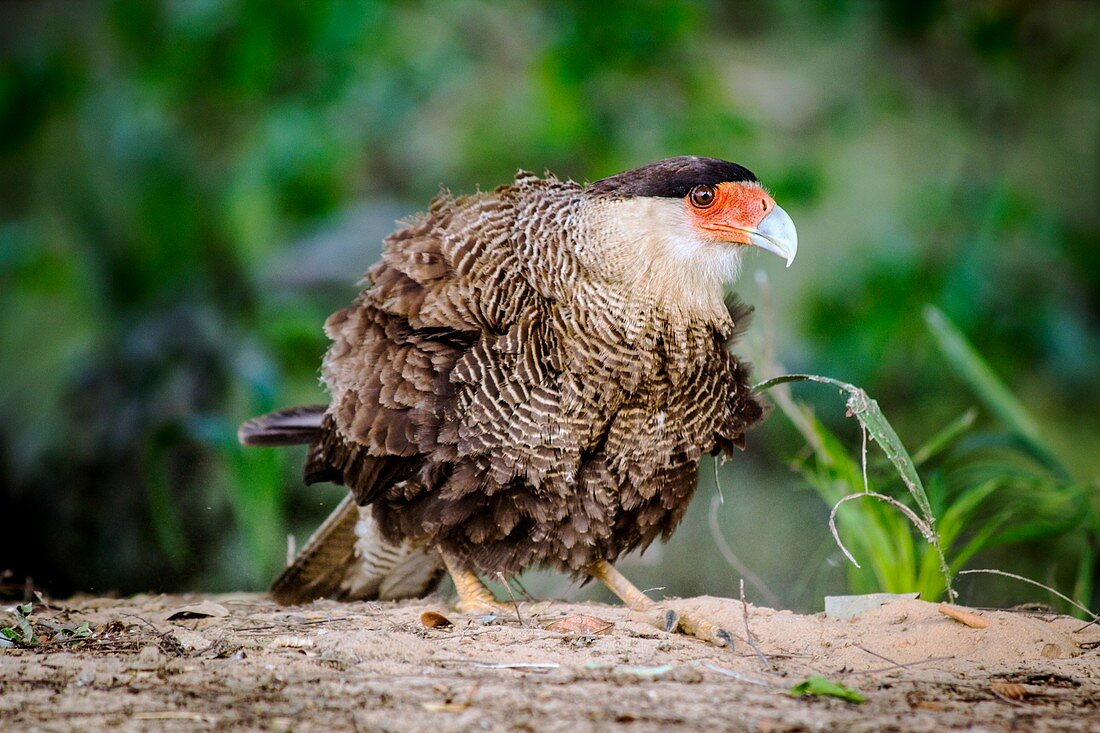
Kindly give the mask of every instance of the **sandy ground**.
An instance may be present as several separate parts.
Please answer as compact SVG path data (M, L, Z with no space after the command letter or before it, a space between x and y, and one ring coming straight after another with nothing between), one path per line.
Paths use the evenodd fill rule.
M596 604L520 603L521 618L460 616L439 598L407 603L319 603L282 609L261 596L141 596L123 600L83 599L34 610L30 620L42 641L37 648L0 648L0 730L211 730L498 731L632 731L973 730L1100 731L1100 626L1061 616L1037 613L978 611L990 626L977 630L940 614L937 605L914 600L892 601L851 620L793 614L716 598L684 599L670 605L718 620L738 636L732 651L660 631L622 608ZM859 704L829 697L792 697L787 690L815 674L859 691L867 700ZM421 620L425 610L443 613L454 625L428 629ZM77 628L86 621L91 633L81 641L61 641L61 627ZM201 601L208 617L171 617ZM745 610L750 630L769 667L745 641ZM566 632L545 628L565 620ZM578 613L598 618L579 623Z

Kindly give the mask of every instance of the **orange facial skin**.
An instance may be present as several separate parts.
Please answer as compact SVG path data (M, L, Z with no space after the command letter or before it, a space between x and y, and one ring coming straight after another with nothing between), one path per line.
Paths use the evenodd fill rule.
M712 188L714 198L708 206L699 205L700 200L706 198L704 191L701 197L698 186L683 199L696 229L705 240L750 245L748 231L756 228L762 220L775 206L774 200L758 183L723 182Z

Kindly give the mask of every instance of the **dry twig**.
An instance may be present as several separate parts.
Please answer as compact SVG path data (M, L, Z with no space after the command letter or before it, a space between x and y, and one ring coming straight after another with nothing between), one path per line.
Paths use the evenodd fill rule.
M504 586L508 593L511 600L517 616L517 619L521 626L526 628L527 624L522 617L520 611L518 603L514 594L506 578L502 572L497 572L496 574L498 578Z
M726 669L710 663L706 661L699 661L698 665L706 668L720 674L751 684L765 687L769 686L768 682L752 678L732 670Z
M913 510L893 497L876 492L865 491L844 496L834 504L829 519L829 527L836 543L843 553L856 568L862 568L841 540L836 525L836 514L841 505L851 500L870 497L889 503L903 513L932 545L934 540L928 538L934 537L934 533L931 529Z
M740 597L742 605L743 619L746 635L746 641L755 652L760 660L765 671L774 671L774 667L755 642L749 626L749 621L748 606L745 594L744 585L744 579L740 580Z
M901 663L885 667L868 670L853 672L853 674L874 674L903 669L936 662L954 660L955 656L942 656L940 657L934 657L903 664Z
M993 569L973 569L961 571L956 575L977 574L991 574L1007 577L1039 587L1049 592L1065 601L1089 616L1093 620L1085 628L1093 623L1100 622L1100 616L1089 609L1080 603L1056 590L1040 582L1009 572Z
M894 660L887 657L871 650L861 645L856 645L856 647L863 651L884 661L888 662L893 665L898 666L901 664Z

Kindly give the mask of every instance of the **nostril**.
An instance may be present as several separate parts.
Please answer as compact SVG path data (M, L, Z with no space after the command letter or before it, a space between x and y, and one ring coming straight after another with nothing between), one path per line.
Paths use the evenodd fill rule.
M762 207L762 211L766 212L768 208L767 202L766 198L761 200Z

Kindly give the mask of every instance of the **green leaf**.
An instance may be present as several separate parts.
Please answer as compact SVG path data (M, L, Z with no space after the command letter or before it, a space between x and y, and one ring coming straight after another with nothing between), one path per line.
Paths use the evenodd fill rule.
M85 621L75 628L69 627L63 627L60 632L69 640L75 641L89 638L92 634L90 627L89 622Z
M20 645L31 646L38 644L38 639L29 621L29 617L33 608L33 603L26 603L15 606L16 627L6 627L0 628L0 635Z
M1038 426L1026 409L979 354L962 333L942 311L930 305L925 307L924 314L925 320L941 353L954 366L959 377L965 381L988 408L1024 442L1032 453L1049 468L1064 476L1068 475L1064 467L1043 436Z
M863 702L867 699L859 693L843 685L833 682L822 676L812 676L792 687L789 692L793 696L797 697L804 696L827 696L839 698L850 702L859 703Z
M836 379L814 375L792 374L773 378L756 385L755 391L762 392L780 384L801 381L812 381L832 385L848 393L846 405L852 414L868 432L871 438L876 441L898 472L926 519L934 518L927 496L912 460L897 434L886 419L877 403L862 389Z
M33 603L27 603L17 607L17 622L22 638L19 640L26 645L35 645L39 642L29 621L30 614L33 607Z

